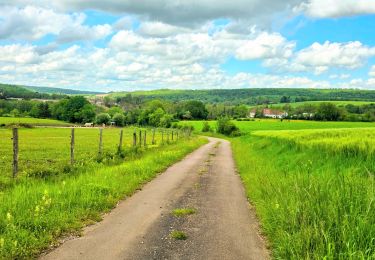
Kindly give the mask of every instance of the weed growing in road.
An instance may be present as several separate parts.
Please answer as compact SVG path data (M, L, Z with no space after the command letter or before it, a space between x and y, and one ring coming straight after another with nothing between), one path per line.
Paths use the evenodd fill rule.
M194 214L196 213L196 209L192 208L177 208L179 209L174 209L172 212L173 215L177 217L181 217Z
M182 231L179 231L175 230L170 233L170 237L177 240L186 240L188 238L186 234Z

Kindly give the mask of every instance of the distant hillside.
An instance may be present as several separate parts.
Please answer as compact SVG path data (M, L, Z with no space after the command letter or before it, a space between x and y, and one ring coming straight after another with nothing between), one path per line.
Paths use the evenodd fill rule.
M104 92L86 91L75 90L69 89L58 88L46 87L39 87L29 86L25 86L24 88L37 92L41 93L54 94L76 95L89 95L104 94Z
M147 91L125 92L118 92L110 93L110 97L119 98L124 97L129 94L135 97L139 97L145 100L156 99L160 99L172 101L172 102L186 100L199 100L203 102L210 103L246 104L250 105L263 104L271 104L280 103L283 97L284 102L323 101L364 101L375 102L375 91L369 90L341 89L304 89L300 88L296 89L278 88L280 89L269 88L257 89L224 89L202 90L159 90Z
M53 98L55 99L60 98L60 95L52 95L44 93L39 93L26 88L23 86L4 84L0 84L0 99L14 98L35 99L49 99Z
M57 88L43 87L23 86L19 85L1 84L0 82L0 98L15 98L38 99L57 99L65 97L67 95L89 95L104 94L101 92L87 91L83 91L67 89Z

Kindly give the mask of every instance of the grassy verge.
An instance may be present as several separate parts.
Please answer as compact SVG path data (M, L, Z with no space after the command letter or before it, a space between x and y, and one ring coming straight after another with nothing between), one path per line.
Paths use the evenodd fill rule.
M0 117L0 126L15 125L26 124L34 126L68 126L73 124L71 124L66 122L50 119L27 118L23 118L21 117L17 118L13 117Z
M375 188L374 181L375 161L370 157L359 154L355 156L344 153L334 153L317 146L307 146L303 148L288 140L247 135L240 138L231 139L236 162L247 192L248 196L255 207L261 223L263 231L269 240L274 259L373 259L375 255Z
M71 176L65 174L63 178L49 180L33 179L21 183L6 192L0 195L0 258L13 259L33 257L54 243L63 235L77 232L87 224L101 219L101 214L113 208L119 200L134 193L140 186L149 181L173 163L181 159L187 154L207 141L203 139L191 139L167 146L157 148L144 152L142 157L117 166L109 167L101 167L96 170L88 172L83 171Z

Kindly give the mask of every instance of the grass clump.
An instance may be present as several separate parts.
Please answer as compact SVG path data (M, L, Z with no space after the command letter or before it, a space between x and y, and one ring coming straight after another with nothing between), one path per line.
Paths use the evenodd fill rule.
M187 239L187 235L182 231L175 230L170 233L170 237L177 240L185 240Z
M172 211L172 214L177 217L181 217L194 214L196 213L196 209L192 208L177 208Z

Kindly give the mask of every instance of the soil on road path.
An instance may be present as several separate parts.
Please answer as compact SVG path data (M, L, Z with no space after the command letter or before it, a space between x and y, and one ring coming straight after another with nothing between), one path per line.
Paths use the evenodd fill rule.
M239 177L236 173L229 141L209 137L209 143L203 146L189 155L183 160L175 164L131 197L123 201L100 222L85 229L82 237L67 241L58 248L40 258L44 259L176 259L268 259L269 255L264 242L259 233L259 227L254 212L250 207L246 199L244 189ZM194 208L196 213L178 217L171 213L177 208ZM170 233L174 231L181 231L188 237L184 240L174 239Z

